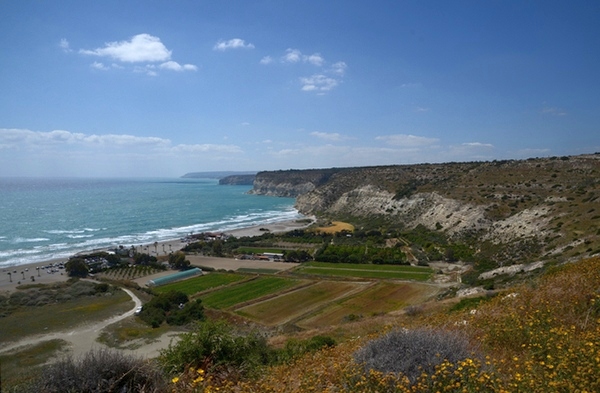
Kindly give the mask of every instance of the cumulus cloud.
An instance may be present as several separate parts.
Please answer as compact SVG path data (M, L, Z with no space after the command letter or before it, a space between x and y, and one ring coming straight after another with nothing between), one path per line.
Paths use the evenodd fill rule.
M342 76L345 74L347 68L347 64L344 62L342 61L334 63L331 67L331 72Z
M260 64L266 65L267 64L271 64L273 62L273 58L270 56L265 56L260 60Z
M382 141L390 145L396 146L409 147L421 147L434 145L440 142L440 140L436 138L423 137L407 134L393 134L395 135L377 136L375 139L379 141Z
M326 92L331 90L336 87L340 83L337 79L329 77L325 75L321 74L316 74L314 75L300 78L300 83L301 81L303 91L307 91Z
M187 64L181 65L178 63L174 61L169 61L164 63L160 64L159 68L171 70L179 72L186 71L197 71L197 66L191 64Z
M100 62L95 62L90 65L93 69L101 70L105 71L110 69L109 67Z
M170 60L172 52L166 48L159 38L148 34L139 34L134 36L128 41L118 41L106 43L104 47L91 50L81 49L78 53L89 55L104 57L109 57L124 62L157 62Z
M70 47L70 45L67 39L63 38L61 40L59 45L62 50L66 53L72 52L72 50Z
M296 49L287 48L285 55L282 56L282 61L286 63L296 63L302 60L302 55L300 51Z
M281 58L281 61L285 63L296 63L300 62L307 63L317 66L322 66L325 61L323 57L319 53L315 53L310 55L303 55L300 50L296 49L288 48L285 53Z
M181 64L171 59L172 53L161 41L160 38L145 33L133 36L130 40L110 42L106 43L104 47L93 49L82 49L78 52L83 55L102 57L112 59L122 63L128 63L136 65L131 69L137 73L144 73L150 76L158 76L158 70L167 70L180 72L187 71L197 71L198 67L192 64ZM110 67L101 62L97 61L91 64L92 69L105 70L123 68L120 64L113 63ZM61 40L61 49L69 48L67 39ZM156 63L160 63L157 68Z
M232 49L253 49L256 47L250 43L246 43L245 40L238 38L234 38L226 41L222 40L217 42L213 48L213 50L220 51L224 51Z

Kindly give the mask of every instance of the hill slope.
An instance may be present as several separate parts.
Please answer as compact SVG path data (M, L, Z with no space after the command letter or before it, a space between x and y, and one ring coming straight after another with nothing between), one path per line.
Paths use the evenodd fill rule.
M297 197L296 205L300 212L332 218L341 218L359 223L379 222L386 226L408 230L420 227L441 233L449 239L468 243L493 263L487 268L539 260L565 259L600 253L600 154L487 162L408 165L299 171L262 172L256 175L253 193Z

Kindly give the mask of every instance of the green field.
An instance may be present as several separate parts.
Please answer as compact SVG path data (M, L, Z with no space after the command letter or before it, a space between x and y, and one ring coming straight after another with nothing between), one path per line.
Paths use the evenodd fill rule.
M424 267L420 267L400 265L384 265L362 264L330 263L313 262L302 265L293 271L298 274L305 274L329 276L365 278L390 279L399 279L406 280L425 281L429 279L433 273L432 269Z
M298 280L274 277L258 277L256 279L221 289L207 294L201 297L202 301L205 306L220 309L224 309L242 303L259 298L266 295L291 287L298 284Z
M160 293L164 293L173 290L182 292L188 295L192 295L196 293L221 286L230 284L247 278L247 276L231 273L222 273L215 272L173 283L164 285L156 288L155 290Z
M324 268L347 269L361 270L378 271L410 272L426 272L431 273L434 271L430 268L426 267L413 266L407 265L394 265L362 264L340 263L313 262L304 263L303 266Z

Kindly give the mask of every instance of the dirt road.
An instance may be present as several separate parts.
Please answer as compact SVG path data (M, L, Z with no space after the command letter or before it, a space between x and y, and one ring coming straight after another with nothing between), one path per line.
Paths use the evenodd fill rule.
M35 345L45 341L56 339L65 340L69 345L68 352L76 358L92 349L96 349L105 346L95 341L104 328L112 324L134 315L136 309L142 305L141 301L134 293L127 289L122 288L131 298L134 303L133 308L124 313L102 321L89 324L83 324L72 330L51 333L27 337L0 349L0 353L6 352L17 349L24 346ZM167 346L172 337L164 337L149 346L143 346L135 350L126 350L125 352L137 354L142 357L153 357L157 355L159 350Z

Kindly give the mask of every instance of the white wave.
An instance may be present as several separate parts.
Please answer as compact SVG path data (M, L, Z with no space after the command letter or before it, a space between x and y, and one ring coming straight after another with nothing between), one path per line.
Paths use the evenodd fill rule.
M111 236L95 238L89 232L96 232L106 230L106 228L101 229L83 228L88 234L82 234L81 230L63 231L67 238L74 239L77 243L58 243L37 245L30 249L20 249L8 250L0 252L0 267L27 264L52 259L66 259L80 252L116 247L120 245L126 246L146 244L150 244L156 241L166 241L183 237L192 233L215 231L227 231L246 227L270 224L275 222L292 220L304 217L296 210L292 208L282 211L258 211L245 214L233 215L214 222L202 223L171 228L163 228L140 233L129 234L120 236ZM22 242L40 242L51 240L44 238L34 238L30 239L18 238Z
M44 230L43 232L51 234L59 234L57 235L66 234L66 235L73 234L80 234L88 232L93 232L100 231L103 229L85 228L81 228L83 229L62 230Z
M15 243L20 243L39 242L48 241L51 239L45 238L26 238L18 237L12 240Z

